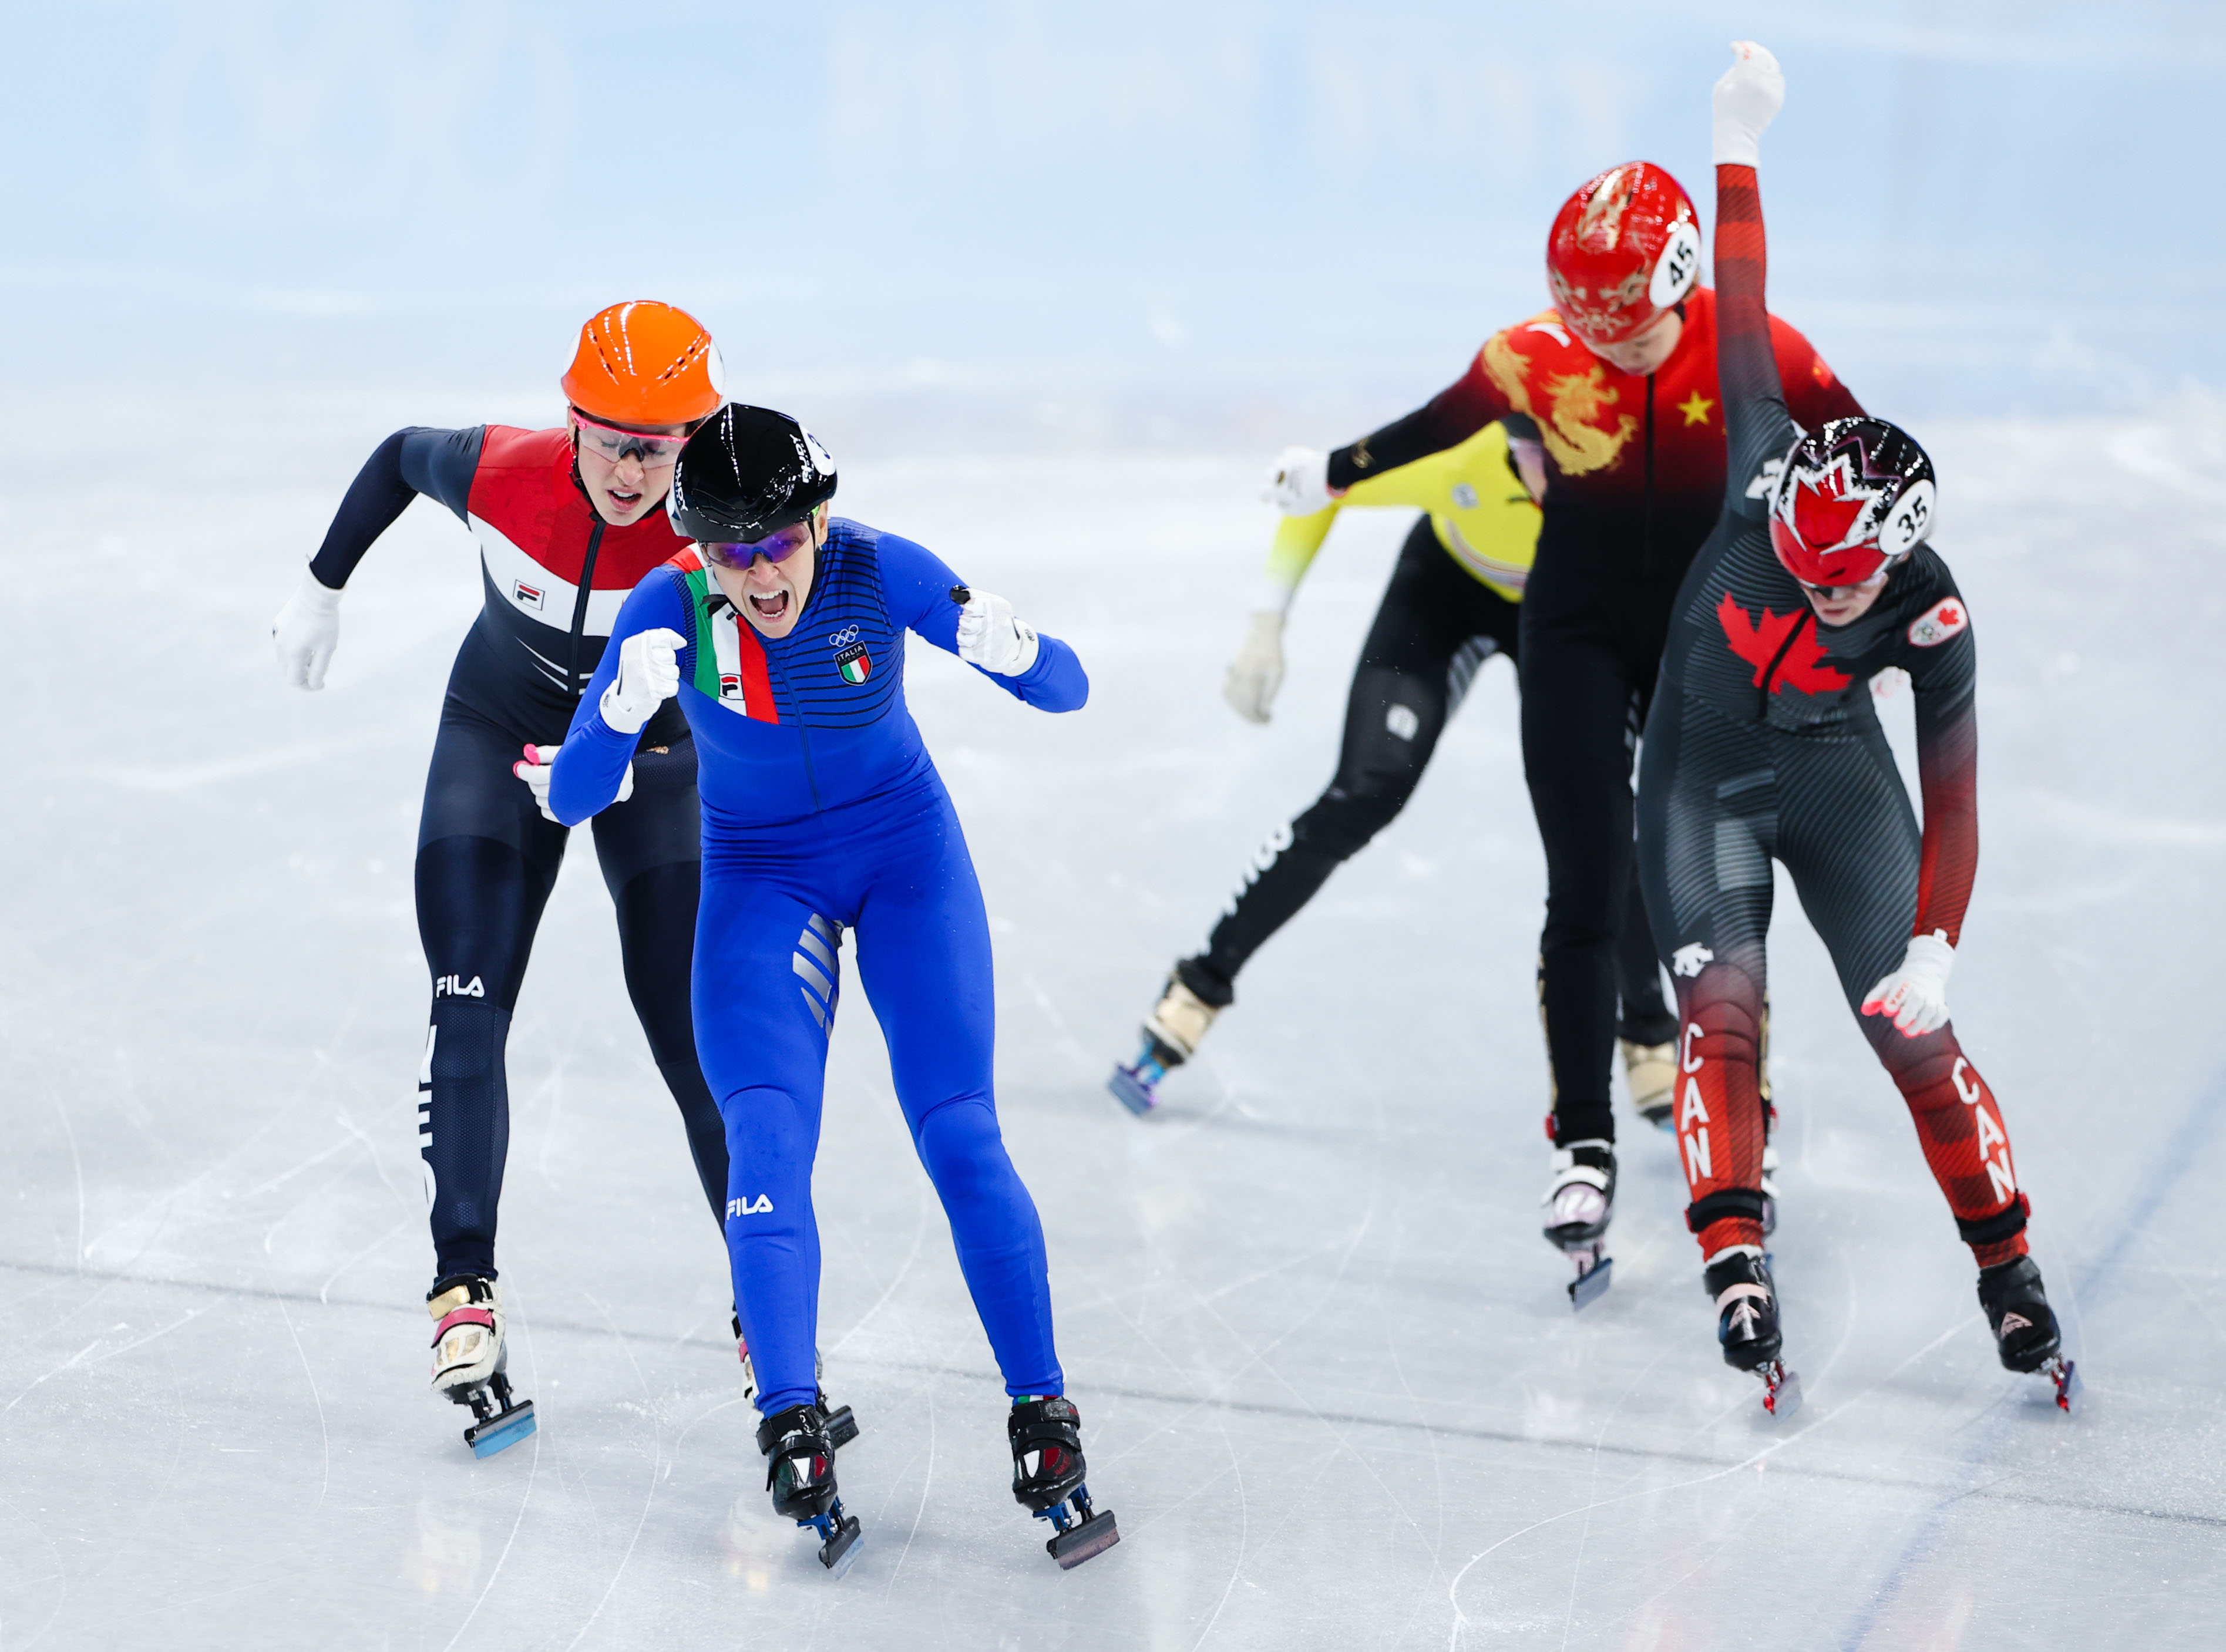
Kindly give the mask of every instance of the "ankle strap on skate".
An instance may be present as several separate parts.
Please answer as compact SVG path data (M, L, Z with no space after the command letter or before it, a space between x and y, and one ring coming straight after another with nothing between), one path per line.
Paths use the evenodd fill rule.
M1956 1224L1960 1236L1967 1245L1984 1245L2001 1242L2024 1231L2028 1223L2031 1208L2026 1194L2021 1191L2015 1195L2010 1206L1993 1216L1975 1220L1956 1217Z
M1765 1215L1765 1198L1758 1189L1733 1188L1716 1191L1690 1204L1686 1213L1689 1229L1696 1236L1714 1222L1729 1218L1744 1218L1760 1223Z
M1073 1447L1078 1444L1079 1411L1064 1396L1023 1400L1015 1403L1008 1420L1008 1438L1015 1452L1042 1445L1054 1445Z
M430 1345L437 1347L445 1337L459 1326L477 1326L492 1333L495 1328L494 1316L488 1309L467 1306L450 1311L437 1323L435 1334Z

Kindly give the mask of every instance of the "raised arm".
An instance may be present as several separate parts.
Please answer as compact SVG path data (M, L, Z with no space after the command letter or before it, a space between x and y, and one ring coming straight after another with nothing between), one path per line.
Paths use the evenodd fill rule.
M1766 307L1766 245L1756 174L1759 137L1783 102L1784 82L1775 60L1764 48L1741 41L1733 47L1735 62L1713 88L1714 147L1718 192L1715 238L1719 375L1725 400L1728 453L1726 509L1733 515L1759 520L1768 513L1767 492L1754 486L1769 462L1783 455L1798 434L1788 413Z
M879 567L892 618L934 645L961 658L1027 705L1050 712L1074 711L1087 702L1088 677L1071 646L1020 621L1006 599L968 588L938 556L913 542L886 533L878 542Z

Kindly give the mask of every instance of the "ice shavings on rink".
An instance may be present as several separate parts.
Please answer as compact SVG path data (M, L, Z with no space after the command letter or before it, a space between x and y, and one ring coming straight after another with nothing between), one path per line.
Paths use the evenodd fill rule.
M1245 973L1239 1002L1142 1122L1103 1093L1172 958L1197 944L1253 848L1328 773L1351 665L1404 522L1341 521L1293 616L1289 682L1266 730L1240 723L1216 692L1269 525L1252 498L1259 455L1025 454L992 472L813 421L843 461L844 511L917 537L1078 649L1095 691L1078 718L1036 718L917 648L909 692L972 839L999 947L1002 1115L1047 1226L1063 1356L1089 1431L1091 1490L1121 1512L1121 1547L1063 1574L1006 1490L1005 1403L865 1013L837 1025L817 1191L826 1248L826 1388L862 1424L840 1473L871 1541L840 1583L768 1509L729 1336L724 1256L620 983L610 905L581 843L552 903L512 1037L512 1129L501 1241L514 1375L540 1432L483 1462L425 1386L427 1243L410 1110L426 996L410 900L415 818L442 682L479 593L467 537L421 505L363 565L325 693L281 689L267 627L359 456L391 427L474 409L270 405L229 426L242 439L117 473L65 453L5 491L9 921L0 931L0 1050L11 1130L0 1200L0 1639L39 1646L1494 1647L2204 1645L2226 1642L2226 1429L2216 1405L2226 1323L2211 1190L2226 1172L2215 938L2226 925L2220 410L2195 400L2140 423L1930 427L1950 556L1980 635L1983 861L1950 1001L2015 1130L2036 1244L2088 1388L2077 1417L1996 1366L1952 1223L1788 888L1771 949L1784 1210L1773 1249L1806 1409L1777 1426L1717 1356L1670 1143L1625 1116L1612 1290L1573 1317L1562 1260L1536 1237L1545 1078L1530 981L1543 878L1519 767L1511 673L1487 665L1409 810ZM1907 695L1883 706L1906 753Z

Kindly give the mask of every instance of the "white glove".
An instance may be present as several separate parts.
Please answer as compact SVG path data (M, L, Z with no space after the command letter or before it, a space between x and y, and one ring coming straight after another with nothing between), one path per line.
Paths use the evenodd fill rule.
M525 757L512 766L513 774L527 785L542 815L553 822L558 820L550 807L549 799L554 760L561 747L526 745L524 748ZM633 765L629 762L623 774L614 802L625 802L633 795L634 782Z
M321 690L339 638L338 609L342 592L319 582L315 574L305 568L300 585L278 612L272 624L274 649L288 686L308 690Z
M1944 991L1955 955L1943 930L1931 934L1915 936L1909 941L1902 967L1884 977L1871 989L1861 1007L1863 1013L1889 1015L1903 1035L1915 1039L1937 1031L1949 1020Z
M1262 499L1276 506L1284 516L1308 516L1327 508L1337 496L1330 489L1327 478L1328 455L1323 452L1297 446L1286 448L1271 467L1264 481Z
M1280 687L1285 670L1281 639L1286 620L1282 611L1271 609L1254 613L1246 639L1228 669L1223 689L1224 697L1241 717L1262 725L1269 721L1269 709Z
M1778 61L1765 48L1751 41L1733 41L1734 61L1712 89L1712 158L1714 164L1759 165L1759 138L1784 105L1784 80Z
M676 652L687 640L675 631L661 627L627 637L620 645L619 672L601 699L599 709L604 721L615 733L638 734L665 701L677 696L679 677Z
M1004 598L976 589L961 608L957 636L958 657L992 673L1010 677L1025 674L1036 663L1040 648L1036 631L1017 619L1010 604Z

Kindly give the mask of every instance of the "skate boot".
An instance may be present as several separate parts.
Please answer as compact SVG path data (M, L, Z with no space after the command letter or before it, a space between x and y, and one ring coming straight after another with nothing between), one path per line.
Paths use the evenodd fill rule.
M1710 1258L1704 1274L1706 1288L1719 1311L1719 1338L1727 1366L1754 1373L1765 1384L1765 1408L1774 1416L1784 1418L1797 1409L1801 1402L1799 1379L1783 1362L1778 1300L1766 1256L1756 1247L1734 1245Z
M507 1378L503 1309L499 1283L476 1275L459 1274L439 1279L428 1294L428 1311L436 1321L430 1386L455 1403L470 1407L477 1420L462 1433L476 1457L487 1458L531 1435L537 1429L531 1401L514 1401Z
M1013 1491L1016 1500L1036 1517L1049 1520L1057 1534L1045 1547L1063 1569L1072 1569L1120 1541L1113 1511L1094 1511L1084 1482L1086 1467L1080 1444L1078 1411L1064 1397L1026 1397L1014 1401L1007 1428L1014 1458Z
M849 1569L863 1539L859 1521L844 1514L837 1494L835 1449L828 1436L824 1414L815 1405L793 1406L761 1420L755 1438L767 1465L767 1484L777 1515L793 1519L798 1527L811 1527L823 1538L817 1555L823 1566L838 1576Z
M1161 998L1142 1024L1142 1044L1135 1063L1117 1067L1108 1084L1113 1095L1138 1116L1147 1115L1157 1104L1156 1086L1167 1072L1191 1059L1218 1013L1233 1002L1233 990L1209 977L1193 959L1179 961L1168 979Z
M860 1432L850 1407L830 1407L823 1386L818 1388L816 1403L824 1417L830 1445L837 1449L855 1440ZM731 1318L743 1380L743 1398L754 1401L758 1391L754 1363L736 1313ZM815 1350L815 1382L824 1382L824 1355Z
M2008 1262L1981 1270L1978 1278L1978 1296L1997 1343L2000 1363L2013 1372L2045 1376L2055 1384L2057 1405L2068 1413L2081 1388L2075 1363L2063 1357L2058 1325L2046 1299L2039 1270L2030 1256L2019 1256Z
M1577 1275L1568 1287L1573 1309L1580 1309L1604 1293L1612 1281L1612 1260L1606 1254L1605 1237L1612 1218L1616 1181L1616 1164L1612 1143L1597 1139L1574 1142L1554 1152L1552 1178L1542 1203L1547 1208L1543 1236L1570 1259Z
M1634 1109L1642 1121L1665 1131L1672 1129L1676 1069L1676 1044L1673 1041L1658 1045L1645 1045L1622 1039L1619 1042Z

